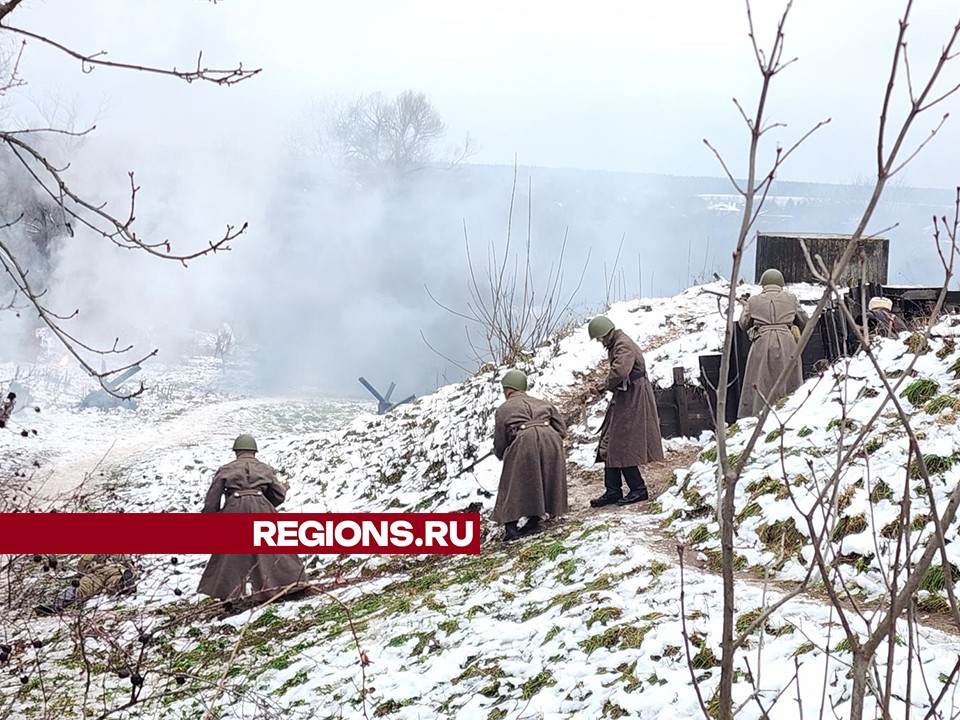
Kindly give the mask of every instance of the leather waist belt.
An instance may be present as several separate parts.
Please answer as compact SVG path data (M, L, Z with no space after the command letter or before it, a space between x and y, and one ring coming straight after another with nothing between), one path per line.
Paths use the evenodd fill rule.
M760 325L756 326L758 333L777 331L779 330L790 331L790 325L786 324L767 324L765 325Z
M254 489L250 490L241 490L233 491L231 496L234 497L262 496L262 491L258 489Z
M629 382L633 383L637 381L646 377L647 375L645 370L632 371L628 378Z

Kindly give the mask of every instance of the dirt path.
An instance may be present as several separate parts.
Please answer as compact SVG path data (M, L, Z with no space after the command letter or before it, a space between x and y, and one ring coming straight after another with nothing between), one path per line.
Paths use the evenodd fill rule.
M626 513L650 514L650 502L642 502L627 506L610 505L598 508L591 507L588 501L604 493L603 470L599 465L595 468L586 468L572 463L568 468L568 494L571 510L566 518L581 522L591 517L620 515ZM664 460L647 464L641 469L651 502L655 500L673 483L674 471L688 467L695 461L703 448L693 444L666 451ZM677 560L677 539L669 536L658 524L651 523L652 533L644 534L643 543L661 552L672 559ZM698 558L695 550L686 547L684 554L685 564L710 573L709 563ZM751 579L757 579L756 575L750 575Z
M603 494L604 490L602 466L587 468L571 463L568 467L568 496L571 509L568 517L578 520L582 520L591 515L612 513L641 512L647 507L647 502L624 507L614 505L597 508L592 508L588 501ZM675 470L688 467L697 457L701 451L700 446L691 445L667 451L664 460L647 464L641 470L651 501L657 498L666 488L672 484Z

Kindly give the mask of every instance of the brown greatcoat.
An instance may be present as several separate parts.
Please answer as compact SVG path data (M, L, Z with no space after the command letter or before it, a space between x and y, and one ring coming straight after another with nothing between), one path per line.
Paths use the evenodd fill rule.
M613 329L602 341L608 352L610 367L604 388L613 392L600 432L600 438L597 455L597 462L604 462L606 467L617 468L637 467L664 458L658 411L652 385L647 377L644 358L638 345L620 329Z
M221 554L210 557L199 584L199 592L223 600L235 600L241 597L256 602L263 602L278 594L280 589L289 586L291 592L302 589L307 580L305 568L296 554L270 554L258 555L236 554ZM223 466L217 471L207 494L202 512L251 513L275 513L285 498L287 486L277 479L273 468L261 462L250 452L239 452L237 459ZM246 585L249 581L253 596L246 596Z
M757 416L765 406L765 402L773 403L795 391L802 383L802 369L799 357L795 360L776 397L772 397L770 392L775 382L798 348L797 341L791 329L792 324L802 330L809 319L794 295L775 285L767 285L760 294L749 298L739 319L740 326L750 337L751 343L744 375L738 412L738 418Z
M503 464L493 516L494 522L502 524L516 521L523 517L542 516L548 513L554 517L567 512L566 461L562 438L566 437L566 425L556 408L546 401L529 396L523 392L514 392L495 412L494 453Z

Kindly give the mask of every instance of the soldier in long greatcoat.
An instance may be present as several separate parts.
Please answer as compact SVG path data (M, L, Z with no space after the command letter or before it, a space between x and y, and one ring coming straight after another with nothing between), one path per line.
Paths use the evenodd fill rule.
M306 589L307 581L304 565L296 554L223 554L210 556L199 585L199 592L218 599L234 601L240 599L254 603L264 602L279 594L295 593ZM253 437L243 434L236 439L233 448L236 453L236 459L218 469L207 494L202 512L249 513L274 513L285 498L287 486L277 479L274 469L256 459L257 445Z
M796 390L802 383L802 369L794 326L801 332L809 319L793 294L784 289L784 277L778 269L768 269L760 277L763 292L748 299L739 320L740 327L747 333L751 343L744 375L737 418L758 416L767 404L773 404ZM789 372L776 394L772 392L774 384L785 368L789 368Z
M609 363L608 375L602 387L596 388L598 394L609 390L612 394L600 432L596 462L604 462L604 494L590 501L593 508L616 503L623 505L648 500L648 492L639 467L664 458L656 398L646 372L645 360L637 344L605 316L597 316L589 323L588 330L591 339L599 340L607 350ZM622 495L624 480L629 490L627 496Z
M494 453L503 464L493 515L494 522L505 524L504 541L510 541L537 530L541 519L546 513L555 518L568 510L566 475L566 461L562 439L566 436L566 425L558 410L549 402L527 395L527 376L519 370L509 370L501 381L506 399L495 413ZM526 516L527 522L522 530L518 528L518 521Z

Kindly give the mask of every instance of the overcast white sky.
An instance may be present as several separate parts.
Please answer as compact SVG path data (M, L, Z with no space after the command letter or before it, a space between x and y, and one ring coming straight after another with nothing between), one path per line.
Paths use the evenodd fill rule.
M483 147L474 162L509 163L517 152L522 164L697 175L719 175L717 164L701 142L707 136L733 158L742 157L746 139L731 97L754 106L758 79L749 42L743 1L731 0L628 1L583 3L564 0L356 0L335 3L313 0L97 0L27 0L7 21L46 34L82 51L109 50L111 58L163 65L189 65L202 48L209 63L227 66L238 61L264 69L260 76L235 88L222 88L100 69L83 75L77 63L31 42L22 67L30 85L20 99L19 112L28 113L27 99L44 105L53 97L75 98L83 117L96 117L102 135L175 148L243 140L237 151L263 159L279 149L311 100L332 93L352 95L380 90L391 93L414 87L433 98L455 138L469 131ZM770 118L790 124L780 135L785 143L821 118L834 120L782 174L789 179L845 182L872 173L877 118L902 2L895 0L797 0L788 26L787 55L800 57L773 88ZM957 18L956 0L917 1L910 45L916 76L928 65ZM960 116L910 169L906 180L915 186L951 187L960 182ZM766 45L782 3L756 0L757 29Z

